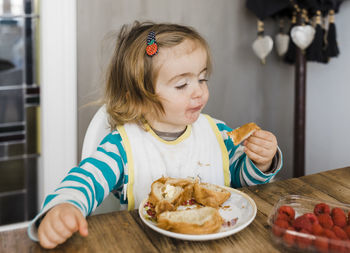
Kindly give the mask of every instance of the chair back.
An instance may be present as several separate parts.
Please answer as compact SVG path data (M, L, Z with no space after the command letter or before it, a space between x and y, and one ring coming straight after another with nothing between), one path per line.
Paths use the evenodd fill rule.
M86 132L83 143L82 150L82 155L81 160L82 160L88 157L95 152L99 144L106 135L110 132L110 128L108 122L108 117L106 111L105 105L104 105L99 108L99 109L95 114L90 123Z

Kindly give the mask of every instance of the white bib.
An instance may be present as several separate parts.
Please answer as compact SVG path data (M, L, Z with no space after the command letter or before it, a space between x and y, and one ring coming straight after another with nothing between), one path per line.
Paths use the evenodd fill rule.
M127 158L127 168L125 172L128 176L127 194L128 202L128 210L138 208L140 203L149 195L151 183L162 176L182 178L199 176L203 182L229 186L230 181L229 174L228 153L220 133L213 119L206 115L201 114L197 121L192 125L187 127L186 131L177 139L173 141L166 141L157 136L152 129L148 126L146 131L136 124L128 124L118 127L118 130L121 135L126 152Z

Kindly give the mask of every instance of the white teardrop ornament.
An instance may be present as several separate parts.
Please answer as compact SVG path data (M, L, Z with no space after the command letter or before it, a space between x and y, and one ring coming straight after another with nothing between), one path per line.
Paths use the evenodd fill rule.
M290 39L289 35L281 33L279 33L275 36L275 40L276 48L277 52L280 57L284 55L287 52L289 43L289 39Z
M263 63L265 63L265 59L267 55L271 52L273 45L273 41L271 37L269 36L260 36L253 42L252 47L254 52L262 62Z

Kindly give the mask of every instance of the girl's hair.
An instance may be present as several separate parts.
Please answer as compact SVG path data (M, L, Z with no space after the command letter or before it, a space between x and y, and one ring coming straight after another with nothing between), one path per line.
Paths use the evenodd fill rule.
M119 32L118 38L114 53L107 72L107 80L104 100L109 118L111 129L116 129L117 126L130 122L135 122L139 124L145 122L144 116L145 112L160 113L165 113L158 96L155 94L155 84L158 74L158 69L154 68L153 60L155 56L151 57L146 54L147 37L150 32L154 31L156 35L156 40L159 52L163 48L167 48L175 46L187 39L194 41L198 45L203 47L207 53L207 64L208 74L211 70L211 62L209 49L208 45L202 36L192 28L185 26L165 23L159 24L148 22L139 23L137 20L132 26L124 25Z

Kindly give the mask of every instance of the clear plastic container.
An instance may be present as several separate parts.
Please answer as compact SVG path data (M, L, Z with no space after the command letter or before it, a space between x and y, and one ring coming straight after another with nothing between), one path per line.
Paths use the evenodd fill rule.
M270 227L270 233L273 240L278 244L289 249L295 250L297 252L330 252L334 253L343 252L350 252L350 235L348 235L348 239L331 239L323 235L316 235L311 233L306 233L295 230L286 229L274 224L277 218L279 208L282 206L289 206L293 208L295 212L295 218L307 213L314 213L314 206L320 203L324 203L328 205L331 211L336 207L340 208L345 212L347 219L347 226L350 226L349 216L350 209L350 205L342 203L323 201L325 200L315 199L298 195L288 195L281 198L275 205L268 218L268 223Z

